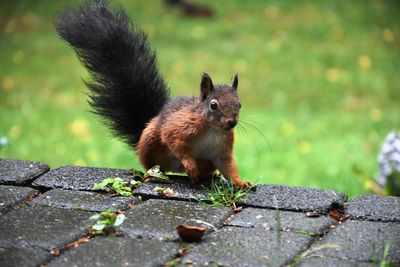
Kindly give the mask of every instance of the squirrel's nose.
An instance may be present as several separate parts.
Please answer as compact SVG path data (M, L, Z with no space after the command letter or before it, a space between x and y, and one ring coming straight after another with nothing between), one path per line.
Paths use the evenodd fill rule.
M237 121L233 119L229 119L227 122L230 128L234 128L236 126L237 122Z

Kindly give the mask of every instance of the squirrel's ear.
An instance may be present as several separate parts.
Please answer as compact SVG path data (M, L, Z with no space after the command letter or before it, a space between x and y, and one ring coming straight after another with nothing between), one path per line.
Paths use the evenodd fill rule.
M206 73L205 72L202 76L201 83L201 94L202 100L205 100L210 93L214 90L214 87L210 76Z
M232 80L232 89L233 87L236 91L237 90L238 84L238 75L237 72Z

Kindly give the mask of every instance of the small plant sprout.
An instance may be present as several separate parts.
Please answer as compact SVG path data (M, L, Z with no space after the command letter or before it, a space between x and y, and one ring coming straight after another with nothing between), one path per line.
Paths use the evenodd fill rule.
M387 258L389 253L390 247L390 243L386 243L383 249L383 257L379 265L381 267L390 267L391 265L391 264L388 260Z
M122 224L125 219L125 217L124 213L120 211L115 212L111 209L94 215L88 219L96 221L95 224L89 226L90 231L91 235L104 235L112 233L114 233L117 227Z
M217 182L213 181L211 184L211 189L204 187L207 198L205 201L210 203L214 206L228 206L237 209L237 204L243 201L247 195L254 187L242 188L238 188L234 186L232 182L221 178L223 182Z

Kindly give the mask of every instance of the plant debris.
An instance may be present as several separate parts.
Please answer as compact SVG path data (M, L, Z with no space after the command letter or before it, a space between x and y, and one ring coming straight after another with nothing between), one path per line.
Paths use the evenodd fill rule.
M93 189L92 187L93 190L106 189L106 188L110 190L113 194L120 195L125 197L129 197L132 196L132 187L134 187L134 185L130 183L124 181L120 178L119 177L115 178L107 178L102 181L102 182L94 184Z
M68 244L65 248L67 249L71 249L75 248L84 243L85 243L89 242L90 238L90 236L83 236L83 237L75 241Z
M166 188L157 186L152 190L159 195L165 196L167 197L171 197L175 195L175 192L170 188Z
M329 212L329 216L336 220L336 221L340 222L344 222L350 219L351 219L351 215L345 215L339 211L335 209L330 211Z
M161 172L160 166L156 165L150 169L145 173L132 169L128 171L133 175L133 179L128 182L118 177L115 178L111 177L105 179L99 183L95 183L92 188L94 190L108 189L110 191L114 194L126 197L132 196L133 190L141 186L146 179L153 177L159 179L168 180L167 176ZM165 195L167 196L173 192L167 191Z
M143 179L145 180L151 178L155 178L163 180L169 180L168 176L164 174L161 170L160 166L158 165L157 165L147 170L148 171L144 174Z
M317 211L310 211L312 212L307 212L306 215L308 217L313 217L311 218L320 217L320 213Z

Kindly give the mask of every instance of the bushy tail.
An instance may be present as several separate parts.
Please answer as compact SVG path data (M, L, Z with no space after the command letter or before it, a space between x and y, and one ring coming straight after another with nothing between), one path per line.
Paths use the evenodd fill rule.
M148 121L159 113L169 98L169 92L163 79L158 72L155 54L150 50L147 36L142 30L135 28L127 15L121 8L117 9L110 8L105 0L97 0L84 3L79 9L67 11L59 15L55 23L56 30L61 37L73 47L81 61L89 71L94 82L86 83L91 92L89 102L94 109L94 113L101 115L115 136L120 138L133 147L137 144L141 133Z

